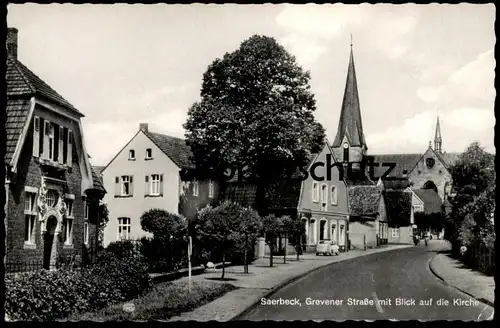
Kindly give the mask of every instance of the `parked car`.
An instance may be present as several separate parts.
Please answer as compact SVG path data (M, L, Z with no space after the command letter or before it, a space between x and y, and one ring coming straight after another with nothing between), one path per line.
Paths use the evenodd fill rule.
M327 255L331 256L335 254L335 255L339 255L339 247L335 241L329 240L321 240L317 245L316 251L316 255Z

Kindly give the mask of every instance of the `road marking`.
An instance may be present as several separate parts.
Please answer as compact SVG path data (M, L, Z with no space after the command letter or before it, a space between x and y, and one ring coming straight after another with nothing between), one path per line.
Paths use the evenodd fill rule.
M372 294L375 304L376 308L379 313L383 313L383 310L380 304L379 305L379 300L375 292L372 293Z

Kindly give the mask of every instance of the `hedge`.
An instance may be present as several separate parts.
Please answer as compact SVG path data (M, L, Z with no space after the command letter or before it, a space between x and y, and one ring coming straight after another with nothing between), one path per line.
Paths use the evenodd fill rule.
M153 284L148 273L148 268L140 258L132 257L120 259L114 258L105 253L97 264L75 271L66 270L50 271L44 270L34 273L6 276L5 281L6 294L5 311L10 320L35 321L48 321L65 318L72 314L96 310L112 304L129 300L149 290Z

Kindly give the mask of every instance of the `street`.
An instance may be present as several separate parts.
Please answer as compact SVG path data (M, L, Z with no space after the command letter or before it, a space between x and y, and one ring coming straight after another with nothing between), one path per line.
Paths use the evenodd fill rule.
M244 320L360 320L462 320L471 321L491 319L493 308L476 300L445 284L430 272L428 261L439 251L444 250L446 246L438 241L434 241L427 246L420 246L369 255L334 264L311 274L279 290L239 319Z

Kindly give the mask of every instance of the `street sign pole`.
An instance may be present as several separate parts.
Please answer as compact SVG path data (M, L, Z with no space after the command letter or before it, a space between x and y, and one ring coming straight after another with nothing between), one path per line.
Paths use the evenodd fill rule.
M191 291L191 263L192 245L192 237L189 237L188 252L188 287L190 293Z

